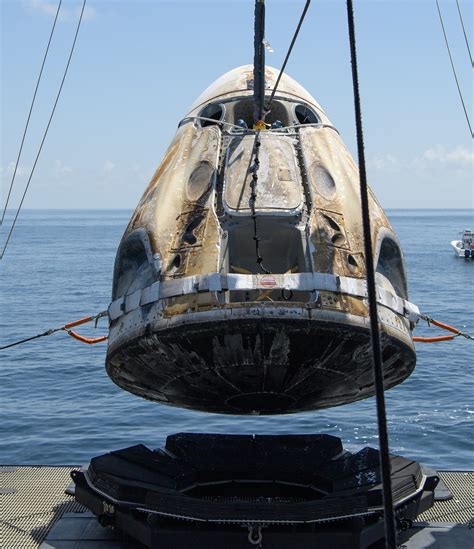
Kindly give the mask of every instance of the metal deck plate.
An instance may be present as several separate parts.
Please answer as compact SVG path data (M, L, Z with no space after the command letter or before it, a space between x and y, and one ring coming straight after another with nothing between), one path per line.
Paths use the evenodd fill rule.
M38 547L45 538L53 525L65 512L80 512L86 510L82 506L75 502L73 497L66 495L64 491L71 481L70 473L75 467L15 466L13 467L0 467L0 507L1 511L0 532L0 546L4 549L28 549Z
M474 529L474 472L451 471L438 471L441 478L453 494L453 498L449 500L436 502L433 507L418 517L418 522L453 523L469 526Z
M0 467L0 507L1 511L0 536L2 549L31 549L35 548L50 549L124 549L125 545L114 538L113 533L96 526L97 521L69 496L64 492L70 483L70 471L78 467L17 466L19 467ZM421 522L415 523L410 540L404 543L407 549L415 549L426 546L426 539L430 540L429 547L446 549L452 547L474 547L474 530L467 527L473 521L474 472L458 472L440 471L440 475L454 495L452 500L435 502L435 506L418 518L422 521L430 522L429 526ZM69 514L59 521L65 512ZM462 537L462 546L458 543ZM453 528L453 523L460 526Z

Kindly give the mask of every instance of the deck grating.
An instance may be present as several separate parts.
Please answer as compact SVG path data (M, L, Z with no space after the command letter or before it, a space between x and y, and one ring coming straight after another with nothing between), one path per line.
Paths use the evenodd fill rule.
M0 548L5 549L34 549L38 548L53 526L64 513L79 513L78 517L87 510L76 502L73 497L66 494L65 490L70 483L70 472L79 467L25 466L0 467L0 507L1 511L0 530ZM418 517L417 526L424 522L437 523L455 523L460 525L474 527L473 513L474 503L474 472L458 472L440 471L439 474L454 496L451 500L436 502L434 507Z
M474 528L474 472L450 471L438 471L441 478L453 494L453 498L449 500L436 502L432 508L419 516L417 522L454 523L467 526Z
M85 512L85 508L74 501L73 497L63 493L71 481L70 472L78 467L19 466L17 467L0 467L0 507L1 511L0 528L0 548L5 549L29 549L37 548L46 537L55 522L66 512Z

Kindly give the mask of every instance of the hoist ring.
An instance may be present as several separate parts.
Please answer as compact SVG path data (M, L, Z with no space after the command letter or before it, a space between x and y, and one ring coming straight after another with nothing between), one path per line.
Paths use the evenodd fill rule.
M289 301L292 299L293 295L293 291L290 289L282 289L281 292L281 296L284 301Z
M261 544L263 535L262 537L261 527L260 525L254 526L255 525L250 525L248 526L249 530L248 539L250 543L250 544L255 545L257 546Z

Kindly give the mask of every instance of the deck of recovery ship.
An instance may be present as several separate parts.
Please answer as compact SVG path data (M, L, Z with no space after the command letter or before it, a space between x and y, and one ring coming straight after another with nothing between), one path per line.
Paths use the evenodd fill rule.
M0 546L4 549L113 549L138 548L138 545L119 538L117 534L100 526L96 518L74 500L66 491L71 482L70 472L77 467L27 466L5 466L0 468L0 493L1 497ZM410 549L433 548L451 549L474 547L474 471L439 471L439 475L453 497L445 500L446 490L442 484L437 488L435 505L430 510L419 516L417 521L404 537L402 548Z

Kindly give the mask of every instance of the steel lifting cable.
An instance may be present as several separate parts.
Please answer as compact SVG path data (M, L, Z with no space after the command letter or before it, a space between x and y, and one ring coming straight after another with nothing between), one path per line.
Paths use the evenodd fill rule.
M95 338L90 338L83 336L72 330L72 328L81 325L94 321L96 324L100 318L108 315L108 311L103 311L95 315L84 317L84 318L71 322L57 328L53 328L41 333L9 344L4 346L0 347L0 351L43 337L48 336L60 331L65 331L72 337L82 342L89 344L95 344L107 340L107 336L102 336Z
M474 64L469 44L464 24L463 18L458 0L456 0L457 8L462 28L465 40L466 45L471 63L471 66L474 67Z
M0 222L0 225L2 225L5 217L10 198L16 175L22 151L32 112L35 102L40 82L42 77L43 71L48 54L58 18L59 12L62 4L62 0L60 0L57 9L44 56L31 103L19 149L7 197Z
M260 163L259 158L259 152L261 144L260 137L260 130L257 130L255 134L254 146L252 153L254 157L254 162L251 168L252 174L252 179L250 185L251 190L250 201L251 213L254 229L254 234L253 238L255 242L256 258L256 262L259 269L266 274L270 274L270 271L264 267L259 245L260 239L258 233L258 226L256 208L256 202L257 196L256 191L258 180L258 172Z
M75 47L84 12L85 6L87 0L83 0L82 8L76 29L74 39L71 48L66 66L56 98L44 133L40 145L39 149L34 162L24 191L10 230L0 256L2 260L9 243L26 195L40 155L48 132L57 106L70 64Z
M297 38L303 22L309 7L311 0L307 0L298 24L294 34L285 58L274 87L265 108L265 112L264 116L270 112L272 103L278 87L280 81L285 69L291 53Z
M368 194L365 159L358 77L355 30L355 26L352 0L347 0L347 12L351 58L353 87L360 179L361 208L364 237L364 245L370 320L374 378L379 439L380 464L383 489L385 540L387 549L396 549L397 544L391 478L389 448L383 380L383 367L378 320L376 288L369 211Z
M465 104L460 86L454 64L448 40L441 11L438 0L436 0L436 4L439 17L445 41L453 73L457 88L464 112L467 123L472 137L474 136L468 114Z

